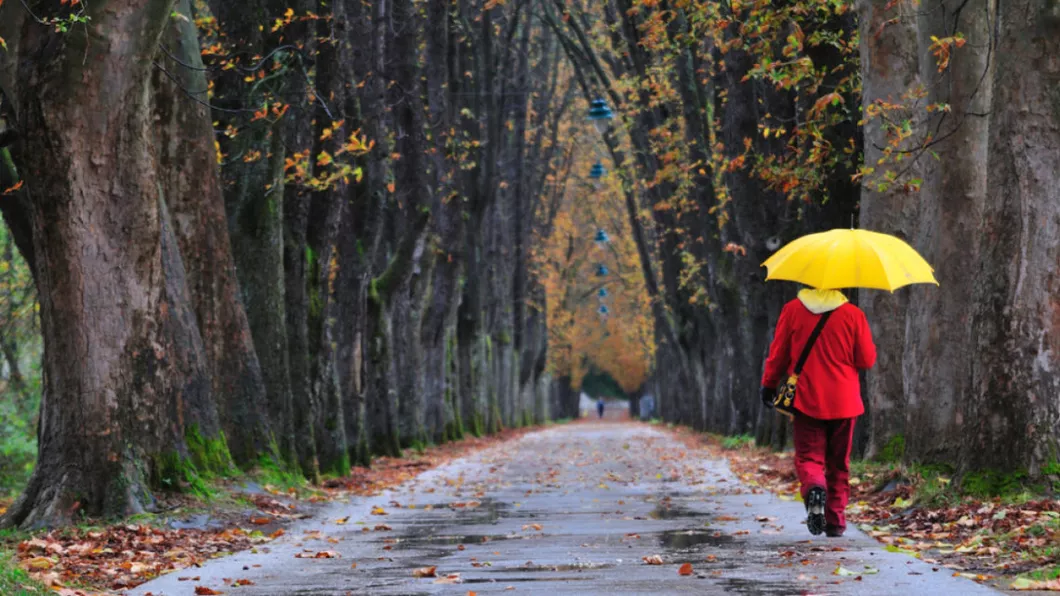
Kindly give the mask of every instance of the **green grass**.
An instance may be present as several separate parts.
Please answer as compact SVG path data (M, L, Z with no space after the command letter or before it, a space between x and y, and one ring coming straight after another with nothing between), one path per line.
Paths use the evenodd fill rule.
M1060 565L1050 565L1030 572L1025 574L1021 574L1020 577L1024 577L1033 581L1047 581L1056 579L1060 579Z
M1047 496L1051 493L1046 487L1029 482L1026 473L1021 471L1006 473L988 470L957 475L951 467L944 465L908 464L891 461L853 460L851 464L851 475L874 483L874 491L879 491L892 482L906 483L914 486L910 504L934 508L955 506L966 498L985 500L996 499L1000 504L1017 505Z
M735 450L754 445L755 439L752 435L744 434L743 435L729 436L722 438L722 447L727 450Z
M271 456L263 456L259 458L257 467L248 474L250 478L263 485L268 485L284 491L292 489L299 490L306 489L307 481L303 474L296 470L292 470L291 466L281 461L279 462Z
M47 588L31 579L26 572L17 567L9 554L0 552L0 594L7 596L43 596L51 593Z

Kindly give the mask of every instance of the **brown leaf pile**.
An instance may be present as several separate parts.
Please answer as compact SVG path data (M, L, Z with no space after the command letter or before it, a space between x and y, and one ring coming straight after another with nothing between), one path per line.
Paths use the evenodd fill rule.
M17 547L19 565L50 587L59 588L71 583L115 590L130 589L166 572L200 564L221 553L243 550L271 538L260 535L253 537L244 530L233 528L217 531L185 530L166 530L144 525L130 524L89 531L74 529L50 533L20 542Z

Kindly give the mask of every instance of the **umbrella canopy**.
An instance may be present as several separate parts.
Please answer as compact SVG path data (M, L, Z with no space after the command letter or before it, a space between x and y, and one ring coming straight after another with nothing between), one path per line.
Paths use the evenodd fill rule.
M798 238L780 249L762 264L768 271L767 280L784 280L797 282L819 289L866 288L893 291L908 284L927 283L938 285L931 266L910 246L896 237L866 230L836 229Z

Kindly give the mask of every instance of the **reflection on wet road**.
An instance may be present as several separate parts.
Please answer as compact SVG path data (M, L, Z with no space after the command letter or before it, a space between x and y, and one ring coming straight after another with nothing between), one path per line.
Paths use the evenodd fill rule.
M601 423L553 427L435 470L382 497L334 506L257 553L242 553L195 570L200 582L179 581L175 574L140 587L135 594L184 596L200 585L234 594L379 594L383 595L528 593L557 594L986 594L992 591L901 554L885 552L877 543L855 531L840 539L812 538L802 524L802 506L740 485L721 461L709 460L648 425ZM255 585L229 588L236 579L250 579ZM684 563L692 565L690 574L678 573Z

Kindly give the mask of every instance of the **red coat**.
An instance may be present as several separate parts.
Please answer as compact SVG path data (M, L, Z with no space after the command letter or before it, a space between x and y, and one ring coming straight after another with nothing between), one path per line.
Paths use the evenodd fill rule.
M835 310L825 325L812 350L797 383L795 407L809 417L824 420L852 418L865 413L861 397L858 371L872 367L876 359L876 349L871 336L871 331L864 313L852 304L844 303ZM762 386L774 388L786 380L793 370L805 344L821 315L813 313L797 298L785 305L779 318L762 379Z

